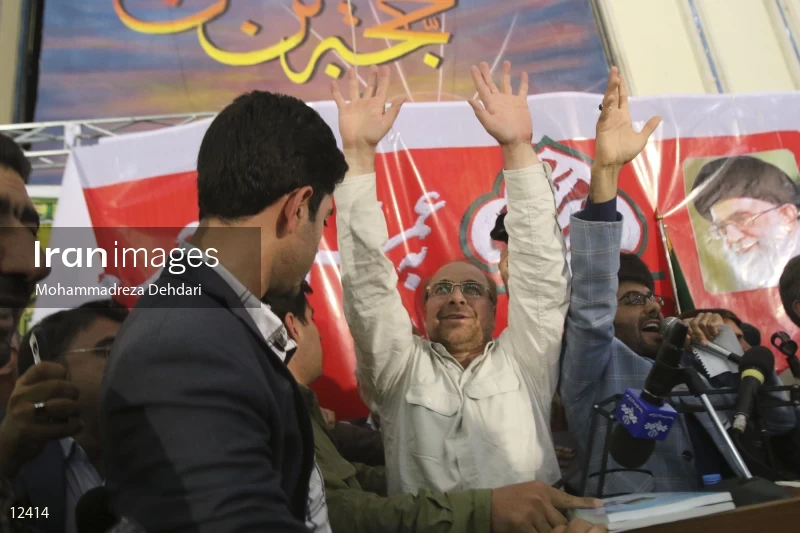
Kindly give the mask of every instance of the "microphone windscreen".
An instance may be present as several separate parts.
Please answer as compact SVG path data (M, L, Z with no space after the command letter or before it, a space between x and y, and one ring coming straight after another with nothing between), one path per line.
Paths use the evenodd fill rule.
M86 492L79 500L76 506L75 515L76 529L78 533L104 533L113 527L116 522L116 519L111 510L109 494L105 487L97 487Z
M772 353L767 347L757 346L748 350L743 356L739 366L740 372L749 369L756 369L766 376L770 375L774 371L775 363L774 357Z
M610 454L614 461L624 468L633 469L639 468L646 463L654 451L656 444L656 440L646 439L638 439L629 434L627 430L619 423L612 432L612 438L610 448Z

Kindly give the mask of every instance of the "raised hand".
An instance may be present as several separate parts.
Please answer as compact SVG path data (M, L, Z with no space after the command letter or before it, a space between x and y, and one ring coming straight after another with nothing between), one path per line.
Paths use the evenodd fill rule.
M481 102L476 99L469 101L478 119L485 129L491 135L502 145L510 145L524 143L530 145L533 133L533 127L527 103L528 83L528 77L524 71L521 76L518 94L514 95L511 87L510 62L504 61L500 89L494 84L488 64L484 61L480 65L480 69L473 65L471 69L472 77Z
M386 108L387 97L390 81L390 71L388 66L384 66L379 69L373 65L369 75L368 85L363 96L359 95L359 88L354 69L349 69L347 75L349 83L350 101L346 102L343 97L336 82L331 82L331 90L339 112L339 128L344 150L361 149L373 150L378 143L389 131L398 115L405 98L400 97L393 100L390 108Z
M487 62L482 62L479 68L473 65L470 69L480 100L469 100L477 118L488 133L496 139L503 149L504 161L504 169L517 169L540 163L531 145L533 133L533 127L529 109L527 104L528 78L525 72L521 74L518 94L514 95L511 87L510 62L504 61L500 89L495 85Z
M632 160L642 151L650 136L660 124L661 117L652 117L639 132L634 131L629 111L627 91L624 80L619 73L617 67L612 67L603 101L601 113L596 126L595 153L595 160L593 165L590 198L595 203L606 201L616 196L619 173L624 165Z
M634 132L632 125L628 103L628 96L625 82L619 73L617 67L612 67L609 77L607 89L604 97L602 110L596 126L595 154L595 164L602 166L622 166L632 160L642 151L650 136L655 130L661 121L661 117L653 117L646 123L641 132Z

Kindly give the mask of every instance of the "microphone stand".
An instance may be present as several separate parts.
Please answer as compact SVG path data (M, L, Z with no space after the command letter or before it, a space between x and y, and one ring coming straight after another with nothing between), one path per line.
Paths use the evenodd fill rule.
M787 490L763 478L753 476L734 443L718 416L706 393L706 387L699 375L693 368L678 368L674 370L676 379L681 375L681 380L688 388L690 393L700 400L713 423L714 428L725 444L734 462L732 466L736 472L738 479L724 480L710 488L715 492L730 491L733 501L737 507L790 498Z
M672 388L684 383L690 391L670 394L671 397L694 396L701 400L704 411L708 413L713 423L714 428L725 444L735 464L733 466L738 478L725 480L708 489L717 492L730 492L737 507L790 498L786 489L760 477L753 476L720 419L708 397L705 384L693 368L677 368L664 365L660 371L665 378L665 382L674 384ZM597 414L606 419L606 432L600 469L598 473L590 474L589 467L594 440L590 437L585 459L579 494L586 495L588 479L599 475L596 497L604 497L603 491L606 474L614 472L635 472L652 475L649 471L638 469L607 469L612 427L616 422L613 408L609 413L604 406L620 401L621 395L617 394L593 406L594 415L591 422L590 435L594 435L597 429ZM791 390L792 400L787 405L795 406L800 404L800 387L780 387L775 390ZM677 406L676 410L682 414L704 412L697 407L685 406ZM734 388L728 391L720 390L712 390L710 394L735 393Z
M730 437L730 436L719 418L714 408L705 393L697 395L706 409L706 411L709 415L718 434L726 444L735 464L735 469L739 478L747 480L752 479L753 477Z
M699 398L710 418L716 431L725 444L734 462L732 466L740 479L747 480L752 479L753 477L726 430L706 394L706 386L694 369L686 367L671 367L664 365L658 370L666 376L667 383L673 384L673 388L678 385L682 384L686 385L693 396Z

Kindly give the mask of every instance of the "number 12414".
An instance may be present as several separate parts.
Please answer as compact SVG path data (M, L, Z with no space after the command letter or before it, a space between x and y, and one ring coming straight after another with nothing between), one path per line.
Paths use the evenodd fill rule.
M48 518L49 514L48 512L48 508L46 507L41 510L37 507L31 507L27 508L23 507L11 507L11 515L12 519L33 518L37 518L41 517Z

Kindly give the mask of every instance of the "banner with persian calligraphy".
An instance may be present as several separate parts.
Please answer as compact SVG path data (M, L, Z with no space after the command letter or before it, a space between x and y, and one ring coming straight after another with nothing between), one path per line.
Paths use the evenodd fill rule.
M531 93L565 91L600 92L609 71L589 1L580 0L259 0L62 0L45 3L36 121L46 121L213 111L221 108L242 92L258 89L291 94L306 101L328 100L330 80L341 78L349 66L357 66L362 87L369 66L389 64L394 71L389 97L406 96L411 101L461 101L474 96L468 66L484 61L496 67L506 58L512 62L515 78L522 69L531 74Z
M800 109L798 94L766 95L659 97L631 99L631 107L636 128L655 113L665 118L641 156L622 171L618 209L624 218L623 249L640 255L656 275L656 290L667 298L667 316L675 307L656 212L663 213L675 256L697 307L721 307L731 309L767 336L779 329L798 334L784 313L772 280L782 267L776 263L759 286L743 287L732 266L725 267L727 241L704 237L709 221L699 218L693 184L709 161L743 153L783 168L794 184L797 179L796 159L800 151L800 114L771 112L775 109ZM497 268L500 253L488 235L505 203L501 152L465 103L406 104L393 129L381 143L377 162L378 192L391 236L384 249L399 273L398 289L416 327L424 332L421 309L421 282L447 261L466 258L494 277L501 292L495 333L506 327L507 300ZM197 222L196 155L208 121L158 131L127 135L93 146L75 148L68 163L50 246L69 246L69 232L79 228L103 228L104 240L140 227L175 228L166 238L170 248L191 234ZM583 206L588 192L599 95L555 94L528 97L533 120L536 152L552 167L559 221L569 242L569 216ZM309 280L315 291L311 298L324 344L324 376L315 386L323 405L335 407L340 417L365 414L356 389L352 341L342 313L335 223L328 224ZM75 272L55 268L47 281L48 285L141 286L158 275L157 269L98 269L80 269L81 280L74 279ZM324 102L312 105L336 133L337 113L334 103ZM62 306L63 302L44 295L37 299L36 320ZM777 358L777 369L785 369L785 359ZM712 219L720 207L710 202ZM96 236L82 246L98 246ZM770 211L783 216L788 207ZM800 234L799 228L792 226L792 236Z

